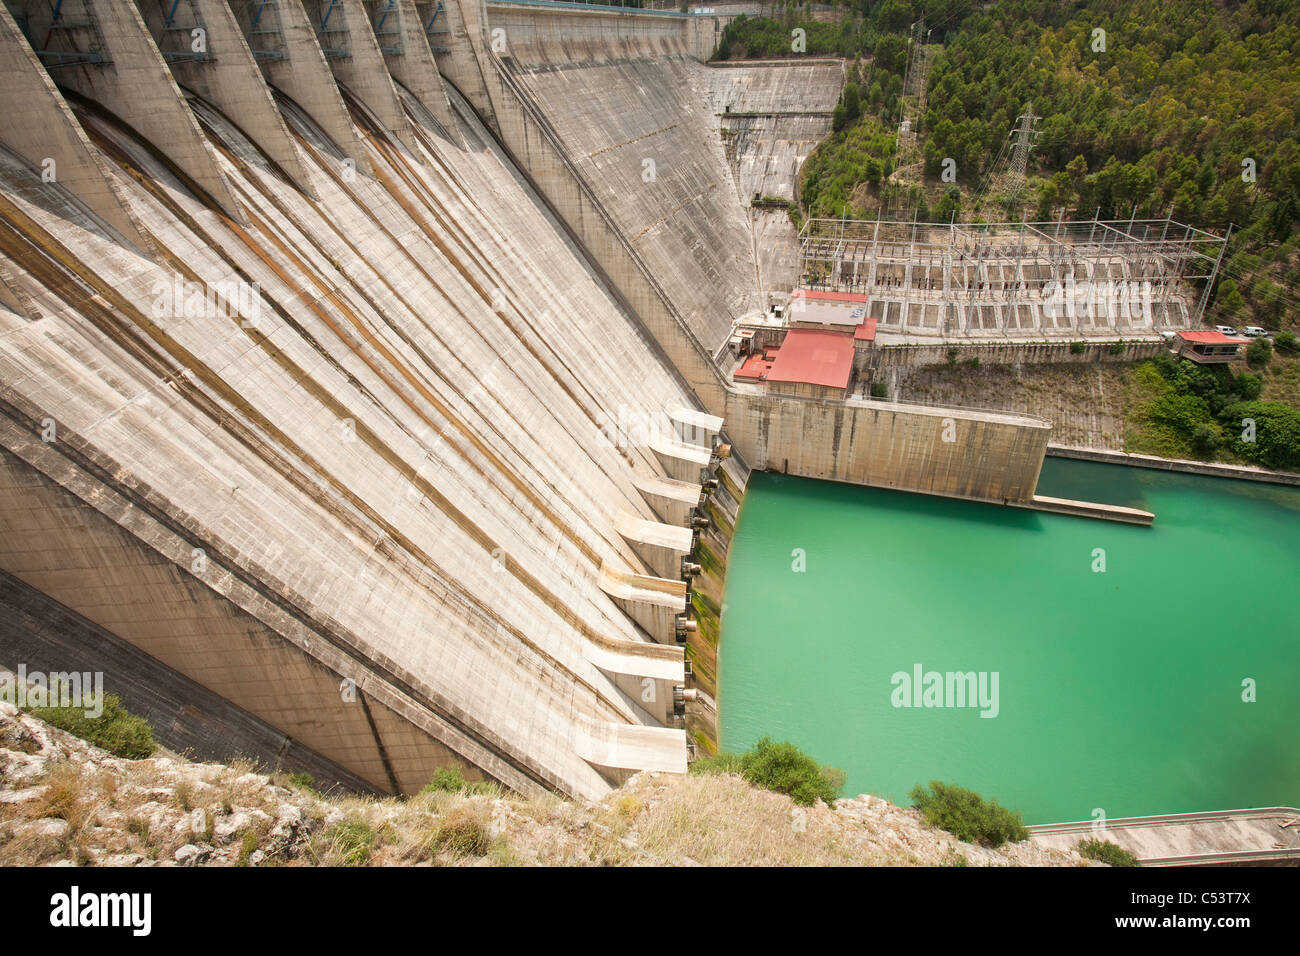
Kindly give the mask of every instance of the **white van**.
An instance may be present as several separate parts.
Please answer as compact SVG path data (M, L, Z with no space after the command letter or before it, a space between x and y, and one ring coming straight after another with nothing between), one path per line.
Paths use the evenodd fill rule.
M1266 330L1262 328L1253 326L1248 326L1243 329L1244 334L1251 337L1255 337L1264 336L1268 334Z
M1238 334L1234 327L1223 325L1217 325L1215 327L1217 331L1227 336L1234 336Z

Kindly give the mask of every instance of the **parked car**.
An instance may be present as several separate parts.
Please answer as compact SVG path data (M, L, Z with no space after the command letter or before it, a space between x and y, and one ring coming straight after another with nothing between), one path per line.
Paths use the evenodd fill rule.
M1234 336L1238 334L1236 329L1230 326L1224 325L1216 325L1216 330L1227 336Z
M1267 331L1260 327L1248 326L1243 329L1244 334L1251 337L1258 337L1268 335Z

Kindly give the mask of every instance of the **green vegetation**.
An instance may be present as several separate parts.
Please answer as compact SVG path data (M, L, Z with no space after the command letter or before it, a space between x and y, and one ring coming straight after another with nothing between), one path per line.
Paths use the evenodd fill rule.
M290 788L315 793L317 792L316 784L314 778L310 773L304 772L296 772L289 775L287 781Z
M888 393L887 386L885 383L881 382L871 383L870 390L870 394L872 398L886 398Z
M332 865L347 866L364 866L369 861L371 852L377 840L377 834L365 820L355 817L339 821L326 833L326 852L322 861Z
M116 695L104 695L102 715L95 717L87 717L83 706L53 707L35 707L28 709L31 714L104 750L116 757L135 760L150 757L158 748L148 721L127 712ZM52 690L50 699L56 699Z
M430 783L425 785L420 792L426 794L443 792L452 793L463 793L469 795L496 793L496 788L494 784L484 781L467 781L458 767L454 767L436 769Z
M1225 366L1201 366L1165 354L1135 367L1132 385L1137 394L1126 440L1126 451L1169 457L1224 460L1286 470L1300 469L1300 410L1283 402L1259 400L1264 385L1260 377L1246 372L1234 376Z
M1130 852L1111 842L1096 840L1082 840L1077 846L1078 853L1083 857L1105 863L1113 867L1137 867L1141 865L1138 859Z
M715 58L719 60L738 59L771 59L805 55L833 55L853 57L861 53L860 39L851 18L845 18L839 23L828 23L807 19L796 19L792 13L780 19L740 16L733 20L723 32ZM805 48L802 52L795 52L792 34L797 28L804 30Z
M1273 346L1267 338L1257 338L1247 347L1246 354L1247 363L1253 368L1261 368L1267 366L1271 360L1273 352Z
M690 772L696 774L742 774L742 755L721 751L709 757L697 759L690 766Z
M459 792L465 789L466 782L459 768L451 767L449 768L440 768L435 771L429 784L422 788L421 793L450 792Z
M798 804L809 806L821 800L831 806L838 796L846 779L844 772L838 768L818 765L815 760L788 741L778 743L765 736L750 750L743 755L721 752L714 756L695 761L690 768L694 774L738 773L753 785L790 796Z
M258 838L256 833L253 829L249 829L242 832L240 848L235 865L237 866L244 867L249 865L249 859L258 848Z
M1274 347L1279 354L1287 354L1289 355L1300 354L1300 342L1294 332L1288 331L1278 333L1274 338L1273 343Z
M932 780L929 790L919 785L911 791L911 799L915 801L927 823L951 833L963 841L995 848L1007 842L1019 842L1028 838L1029 834L1022 821L1020 814L1004 808L994 801L989 803L973 791Z

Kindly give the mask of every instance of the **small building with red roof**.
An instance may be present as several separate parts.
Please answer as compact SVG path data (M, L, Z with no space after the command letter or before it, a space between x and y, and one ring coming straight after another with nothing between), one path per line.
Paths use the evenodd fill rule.
M1199 364L1212 364L1232 362L1236 359L1240 346L1249 344L1250 340L1230 337L1216 330L1194 330L1176 332L1176 354Z
M788 332L766 374L769 391L812 398L843 398L847 395L853 370L855 347L854 335L846 332L794 328Z

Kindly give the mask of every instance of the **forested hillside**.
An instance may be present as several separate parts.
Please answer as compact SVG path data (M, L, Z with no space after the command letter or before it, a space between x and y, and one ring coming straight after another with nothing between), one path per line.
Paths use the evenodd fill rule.
M807 215L969 220L1144 217L1173 218L1220 234L1232 226L1233 237L1211 314L1216 319L1295 329L1300 305L1300 4L1279 0L1080 0L1000 0L980 7L965 0L888 1L847 6L839 24L803 22L792 5L780 19L739 19L724 33L720 57L791 55L791 30L806 28L806 53L839 54L853 61L833 132L803 167L801 202ZM1018 191L1006 188L1007 142L1018 117L1030 109L1037 118L1027 180ZM904 77L919 64L926 83L904 98ZM897 130L905 114L917 135L900 145ZM927 57L909 56L909 49L924 45Z

